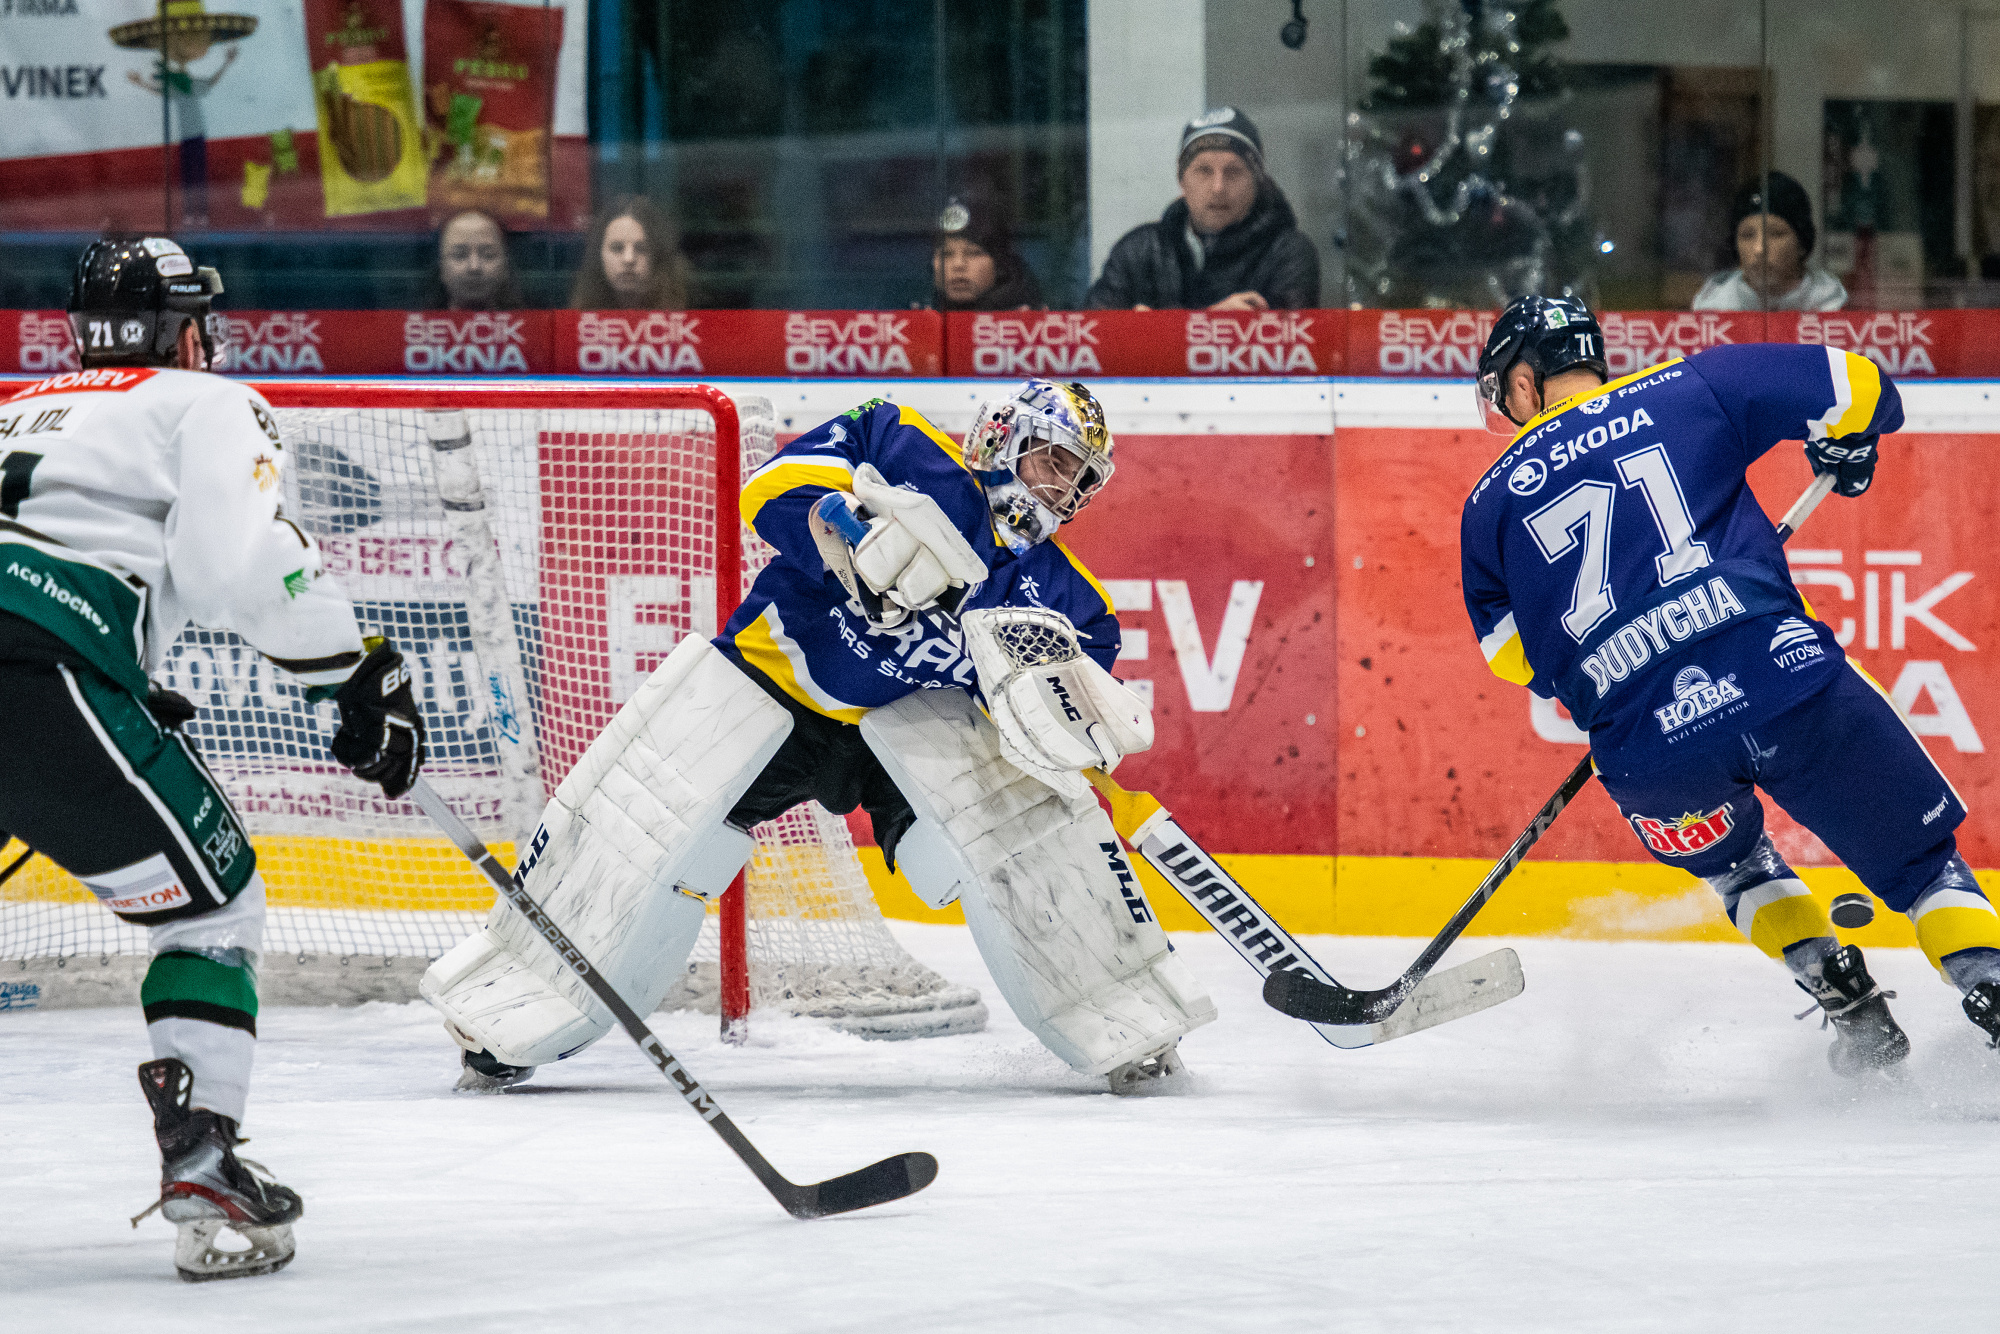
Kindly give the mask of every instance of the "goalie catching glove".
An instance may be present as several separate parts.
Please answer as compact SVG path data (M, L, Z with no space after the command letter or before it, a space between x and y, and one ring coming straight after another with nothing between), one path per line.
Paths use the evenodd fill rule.
M1112 771L1124 756L1149 749L1155 740L1150 708L1144 699L1081 651L1076 630L1063 614L1040 608L1007 607L966 613L961 621L980 684L1008 761L1060 791L1087 791L1079 774L1087 767Z
M363 640L367 654L348 679L337 687L316 687L306 694L310 703L332 698L340 712L340 725L329 746L335 759L362 780L379 784L387 798L399 798L413 786L425 760L425 728L413 694L412 675L402 655L377 635Z
M873 464L863 464L855 473L854 492L832 492L813 505L810 527L826 568L836 576L874 624L886 628L899 624L911 613L944 603L946 610L955 609L967 589L987 578L988 568L930 495L890 485Z

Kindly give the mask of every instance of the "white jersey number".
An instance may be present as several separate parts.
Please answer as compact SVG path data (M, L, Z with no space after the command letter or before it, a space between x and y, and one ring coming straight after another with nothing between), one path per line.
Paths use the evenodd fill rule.
M1523 520L1546 560L1552 564L1582 546L1582 557L1570 606L1561 619L1566 632L1579 643L1617 607L1608 576L1611 520L1616 489L1606 482L1588 481L1579 483ZM1694 540L1695 527L1682 490L1662 443L1617 458L1615 467L1624 486L1642 491L1666 550L1654 559L1659 582L1663 586L1707 566L1711 560L1706 544Z

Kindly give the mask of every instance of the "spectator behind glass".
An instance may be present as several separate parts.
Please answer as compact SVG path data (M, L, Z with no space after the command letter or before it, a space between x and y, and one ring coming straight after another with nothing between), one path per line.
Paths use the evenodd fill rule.
M504 232L498 221L481 210L465 210L451 216L439 231L438 265L422 308L461 311L511 310L520 308L523 303L506 248Z
M1033 271L1015 248L1004 210L982 193L971 191L950 198L937 220L932 263L934 290L928 306L940 311L1039 309L1045 304Z
M1773 310L1826 312L1842 309L1849 296L1839 279L1820 266L1808 263L1817 236L1805 187L1787 174L1770 172L1766 189L1754 178L1738 191L1732 212L1738 268L1712 276L1693 299L1692 309L1742 311Z
M1177 169L1182 196L1169 205L1158 222L1140 225L1117 241L1087 299L1089 308L1205 308L1221 310L1316 307L1320 298L1319 257L1311 241L1298 229L1293 211L1278 186L1264 171L1260 136L1253 123L1238 110L1224 106L1206 113L1184 128Z
M680 247L678 227L666 211L646 197L634 195L619 199L599 213L592 226L569 306L576 310L685 310L688 304L690 266Z

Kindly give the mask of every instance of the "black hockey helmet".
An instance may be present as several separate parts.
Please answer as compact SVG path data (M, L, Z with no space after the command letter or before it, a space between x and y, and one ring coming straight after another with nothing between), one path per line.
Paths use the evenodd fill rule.
M1506 387L1514 364L1524 361L1534 372L1538 394L1546 378L1579 367L1591 369L1602 379L1608 378L1604 333L1595 316L1582 301L1571 297L1530 296L1517 299L1497 319L1478 362L1477 390L1488 430L1511 437L1526 423L1514 421L1506 408Z
M84 250L75 270L67 310L84 365L173 365L183 325L194 322L212 368L220 364L222 343L219 321L211 314L212 299L224 290L216 269L196 266L178 244L166 238L94 241Z

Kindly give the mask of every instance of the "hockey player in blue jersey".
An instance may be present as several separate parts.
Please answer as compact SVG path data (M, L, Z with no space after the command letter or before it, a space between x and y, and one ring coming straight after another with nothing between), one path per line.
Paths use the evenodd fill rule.
M1867 359L1832 348L1766 344L1719 347L1608 383L1601 328L1577 300L1526 297L1498 320L1480 359L1478 391L1489 425L1513 440L1465 502L1461 530L1463 592L1475 632L1494 674L1562 702L1589 735L1598 776L1650 855L1705 879L1745 937L1790 970L1837 1029L1830 1063L1844 1074L1898 1063L1909 1046L1856 947L1839 945L1828 917L1766 835L1758 787L1828 845L1881 901L1911 917L1928 960L1961 992L1966 1015L2000 1042L2000 921L1955 847L1966 807L1875 682L1853 664L1794 588L1778 536L1746 483L1746 468L1779 441L1802 439L1814 473L1834 473L1839 495L1861 497L1872 479L1879 437L1904 420L1896 387Z
M1030 380L981 406L963 442L947 436L914 410L876 399L802 434L749 477L740 513L776 554L719 636L680 644L584 755L550 803L519 876L599 970L643 1014L683 971L706 907L750 857L750 828L813 798L835 812L868 811L885 857L934 908L958 901L998 988L1022 1022L1067 1063L1123 1092L1179 1071L1178 1037L1215 1017L1210 1000L1175 958L1082 771L1110 767L1152 742L1150 706L1109 674L1121 640L1106 590L1055 536L1111 479L1113 442L1101 407L1085 387ZM610 1028L610 1017L513 913L504 912L432 967L422 986L466 1051L464 1088L508 1082L587 1045Z

